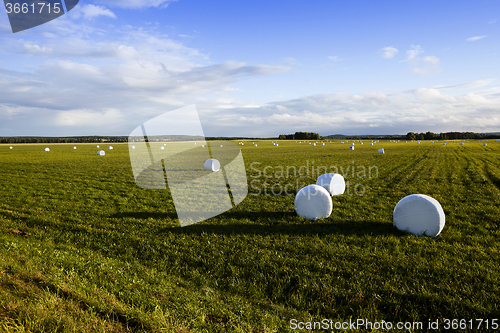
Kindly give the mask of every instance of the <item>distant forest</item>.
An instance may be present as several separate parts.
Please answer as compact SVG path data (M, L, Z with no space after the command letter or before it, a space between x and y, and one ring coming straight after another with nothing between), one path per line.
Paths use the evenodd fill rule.
M128 142L128 136L85 136L81 137L0 137L0 143L14 144L17 143L118 143L122 142L124 143ZM205 140L213 141L236 140L257 140L262 138L231 137L230 137L206 137ZM162 137L149 137L150 141L179 141L180 138L172 136L168 138ZM204 139L201 137L193 137L184 137L182 141L198 141ZM265 138L268 139L277 139L275 138Z
M450 132L437 134L432 132L420 133L409 132L405 135L353 135L353 136L337 134L336 135L322 136L317 133L311 132L297 132L294 134L282 134L277 138L281 140L310 140L339 139L366 139L413 140L443 140L466 139L500 139L500 133L484 133L462 132ZM14 144L17 143L113 143L128 142L128 136L83 136L79 137L0 137L0 143ZM263 138L237 137L206 137L206 141L243 140L248 140L277 139L276 137ZM178 141L180 138L151 137L150 141ZM203 139L200 137L183 137L183 141L197 141Z

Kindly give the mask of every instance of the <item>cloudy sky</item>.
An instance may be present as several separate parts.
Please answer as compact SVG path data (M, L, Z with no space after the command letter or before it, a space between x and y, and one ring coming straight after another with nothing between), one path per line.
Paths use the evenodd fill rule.
M67 14L46 24L18 33L12 33L6 11L0 10L0 136L44 136L127 135L140 124L158 115L192 104L196 105L206 136L272 136L299 131L313 131L322 134L404 134L410 131L419 132L471 131L482 132L500 131L500 1L396 1L321 0L315 1L273 0L236 1L232 0L80 0L80 4Z

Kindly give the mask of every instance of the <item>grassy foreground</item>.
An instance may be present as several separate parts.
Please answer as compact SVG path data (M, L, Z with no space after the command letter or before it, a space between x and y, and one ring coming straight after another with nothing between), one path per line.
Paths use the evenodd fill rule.
M446 319L466 319L466 330L484 331L487 323L475 319L487 319L490 330L496 318L500 320L500 228L500 142L488 141L486 147L476 141L459 145L458 140L444 145L440 142L387 142L357 144L354 152L337 140L322 147L288 141L275 146L269 141L260 141L255 148L249 141L242 147L250 190L246 199L235 208L210 220L187 227L180 228L169 191L141 189L135 185L130 164L127 145L117 145L104 156L96 156L96 145L50 145L51 152L43 152L44 145L0 145L0 332L300 332L297 325L326 319L341 323L362 319L378 322L422 322L405 331L423 331L437 319L440 331L446 328ZM399 200L412 193L428 194L440 202L446 214L446 226L437 238L419 237L400 232L392 227L392 211ZM329 218L314 222L297 217L294 210L294 196L298 187L314 183L324 170L342 173L348 183L348 193L334 198L334 210ZM345 331L378 331L367 327L351 328ZM377 148L385 148L386 154L377 154ZM343 331L330 326L327 331Z

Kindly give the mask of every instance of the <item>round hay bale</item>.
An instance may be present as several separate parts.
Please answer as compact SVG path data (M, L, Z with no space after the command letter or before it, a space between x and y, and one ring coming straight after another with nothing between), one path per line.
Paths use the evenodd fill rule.
M75 146L72 148L75 150L78 148Z
M202 148L206 147L204 146L206 145L201 145Z
M318 177L316 184L321 186L325 188L331 195L340 195L344 193L346 185L345 186L345 181L342 175L335 173L328 173L322 175Z
M220 162L216 159L209 159L204 163L204 167L205 171L211 171L215 172L219 171L220 167Z
M354 150L354 146L350 146L349 148L350 150Z
M429 196L421 194L412 194L400 200L394 209L393 216L394 226L400 230L409 232L418 236L425 235L433 237L438 235L444 227L445 223L445 214L439 202L433 198Z
M487 146L487 144L485 143L483 143L483 146Z
M50 150L50 148L45 148L44 151L49 152Z
M303 188L297 193L294 204L295 210L300 217L315 220L322 217L327 218L331 214L333 207L332 199L330 194L324 187L317 185L310 185Z
M166 148L163 146L161 146L160 149L163 150Z
M374 145L373 142L369 144L373 146Z
M316 146L316 143L313 143L312 146Z
M378 148L378 153L385 154L385 152L384 148L380 148L379 150Z
M109 151L110 150L111 150L115 149L111 146L108 146Z
M103 150L99 150L97 153L97 155L102 156L106 155L105 154L105 151Z
M97 145L96 148L99 148L99 145Z
M218 146L221 147L223 147L223 145Z
M254 147L257 147L257 144L254 144Z
M9 149L13 149L12 145L11 147L10 145Z

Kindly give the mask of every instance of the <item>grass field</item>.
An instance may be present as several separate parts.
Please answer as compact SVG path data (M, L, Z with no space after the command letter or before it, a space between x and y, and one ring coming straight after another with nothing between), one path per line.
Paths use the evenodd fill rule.
M466 330L483 331L500 319L500 223L500 142L488 141L488 147L472 140L462 146L457 141L447 143L387 142L356 144L354 152L337 140L322 147L287 140L276 147L269 141L258 141L258 148L247 142L242 146L250 193L240 205L218 217L181 229L169 191L137 188L132 174L127 145L117 144L103 156L97 156L95 145L77 144L77 151L65 144L0 146L0 332L294 332L292 323L322 321L345 322L362 318L375 322L422 322L423 327L437 320L441 331L449 319L466 319ZM446 214L446 225L438 238L419 237L398 231L392 224L392 213L399 200L412 193L428 194L440 202ZM331 217L314 222L297 217L294 209L294 196L298 187L314 183L324 170L342 173L348 183L348 192L335 198ZM350 327L346 331L360 332L373 331L366 327L355 330ZM377 154L377 148L385 148L386 154ZM410 331L424 331L416 324Z

